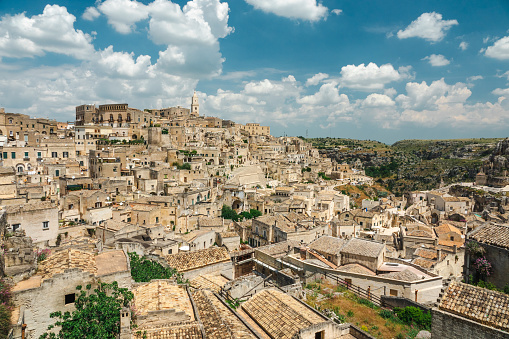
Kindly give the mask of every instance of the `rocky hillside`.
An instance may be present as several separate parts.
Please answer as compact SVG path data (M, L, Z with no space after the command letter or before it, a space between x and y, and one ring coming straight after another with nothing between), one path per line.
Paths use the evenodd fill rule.
M321 153L341 163L346 162L357 168L365 169L366 174L376 178L379 183L398 195L410 190L420 190L437 188L442 183L447 184L460 181L473 181L484 163L495 162L499 168L507 168L509 164L509 142L493 138L437 140L405 140L399 141L392 145L387 145L376 141L326 138L306 139L319 148Z

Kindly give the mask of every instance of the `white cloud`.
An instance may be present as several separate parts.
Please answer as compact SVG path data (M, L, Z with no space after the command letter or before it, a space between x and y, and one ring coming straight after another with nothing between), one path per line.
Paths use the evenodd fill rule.
M410 69L409 67L400 68L400 71L396 70L391 64L384 64L379 67L374 63L370 63L366 66L364 63L357 66L351 65L343 66L341 70L341 77L340 81L342 86L365 91L372 91L381 90L384 88L385 84L410 77L409 73Z
M82 16L83 19L88 21L92 21L99 17L100 16L100 12L94 7L87 7L85 11Z
M339 15L343 12L342 11L341 9L334 9L330 11L332 12L330 13L336 14L334 15Z
M135 29L135 23L141 20L147 19L149 14L147 6L139 2L130 0L107 0L99 4L98 8L108 19L108 23L113 26L116 31L123 34L127 34Z
M339 103L348 101L348 97L344 94L339 94L339 90L337 87L337 83L333 82L324 84L320 87L319 91L311 95L306 96L297 99L297 103L305 105L325 106Z
M310 21L318 21L322 19L326 19L328 12L328 8L319 3L315 0L244 0L254 7L267 13L272 13L276 15L292 19L298 19Z
M442 20L442 16L440 13L433 12L429 13L424 13L410 24L405 30L401 30L397 32L398 39L404 39L414 37L418 37L433 42L441 41L445 36L446 32L453 26L458 24L458 20Z
M436 67L445 66L450 64L450 61L440 54L433 54L431 55L426 57L421 60L428 60L428 61L432 66Z
M467 80L468 82L472 82L478 80L482 80L484 77L480 75L475 75L477 76L471 76L467 78Z
M411 82L406 84L407 95L400 94L396 99L396 100L403 109L422 110L436 110L439 104L444 104L448 102L464 103L472 93L463 83L458 83L454 85L447 85L443 78L442 79L434 81L428 86L426 82L417 83Z
M74 29L75 16L68 13L66 8L56 5L46 5L42 14L26 18L25 13L18 14L13 16L7 15L2 18L0 22L0 56L16 58L27 57L41 56L48 52L58 53L72 56L78 59L89 59L94 52L94 48L91 43L92 39L90 35Z
M485 55L489 57L501 60L508 60L509 58L509 36L507 36L495 41L495 43L491 46L487 47L485 51Z
M498 88L494 90L493 89L492 93L499 96L505 96L509 97L509 88L504 89Z
M324 73L318 73L316 74L310 78L307 79L305 85L308 86L315 86L317 85L325 79L326 79L330 76L328 74Z
M466 42L462 41L459 45L459 48L464 51L468 48L469 44Z
M388 96L383 94L374 93L369 95L368 95L364 101L363 99L362 106L365 107L378 107L395 106L395 102Z
M99 58L97 62L99 69L109 75L121 78L135 78L144 77L151 67L151 58L147 55L140 55L134 61L134 53L114 52L112 46L110 46L104 50L99 52Z

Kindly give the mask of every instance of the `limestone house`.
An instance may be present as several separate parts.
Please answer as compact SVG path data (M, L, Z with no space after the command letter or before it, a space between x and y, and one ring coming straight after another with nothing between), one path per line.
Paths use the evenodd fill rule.
M188 251L195 251L205 249L214 246L216 238L216 232L210 230L204 229L199 230L194 230L176 237L176 240L180 241L181 246L188 246Z
M243 304L239 313L244 316L257 332L265 334L264 339L267 336L271 338L292 339L309 339L318 338L322 339L335 338L369 338L372 337L354 327L349 324L343 324L339 325L297 299L276 289L267 289L257 293Z
M448 247L452 249L454 247L459 248L464 246L465 238L461 230L454 226L446 223L434 228L436 234L438 239L438 245L444 246Z
M0 168L0 199L16 198L16 186L15 171L13 167L8 167L4 165Z
M444 288L438 301L432 309L432 325L431 332L433 338L451 339L456 338L505 339L509 338L509 296L506 294L474 286L459 282L450 281Z
M385 257L385 244L370 241L358 238L352 238L340 249L341 257L340 264L344 265L352 263L360 264L375 272L377 271L384 261Z
M6 206L6 216L9 227L14 231L19 229L24 230L27 236L31 237L34 243L40 245L54 244L58 235L59 226L58 219L58 208L49 201L31 201L31 202L24 204Z
M413 258L412 263L420 266L431 272L444 277L452 277L461 278L463 274L464 255L463 251L460 251L441 246L436 246L428 244L414 245L415 250L413 254Z
M50 313L58 311L73 311L76 291L76 286L91 284L94 288L99 280L109 283L117 281L120 287L131 288L131 279L129 261L126 254L121 250L106 252L96 255L92 252L73 249L65 249L52 254L45 260L40 263L37 273L28 279L17 283L12 290L15 309L15 322L13 339L21 338L22 325L26 324L26 338L37 338L45 332L48 326L54 323L55 319L50 318Z
M233 273L233 266L228 251L223 247L213 247L205 249L189 252L182 252L175 254L168 255L164 257L169 266L175 269L180 273L183 273L186 279L191 279L196 276L208 273L213 273L222 274L228 277L232 277Z
M345 240L336 237L326 236L322 236L308 245L309 249L315 251L320 254L330 262L331 262L337 266L340 264L341 258L341 249L346 242Z

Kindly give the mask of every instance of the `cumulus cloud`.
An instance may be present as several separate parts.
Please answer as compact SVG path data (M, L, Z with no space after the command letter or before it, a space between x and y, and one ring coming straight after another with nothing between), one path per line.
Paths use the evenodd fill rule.
M509 36L507 36L495 41L495 43L491 46L487 47L485 51L485 55L489 57L501 60L508 60L509 58Z
M423 13L420 17L415 20L406 28L397 32L398 39L404 39L414 37L422 38L428 41L435 42L441 41L445 36L446 32L453 26L458 24L458 20L442 20L442 16L440 13L433 12L429 13Z
M319 91L314 94L302 97L297 99L297 103L305 105L312 105L325 106L338 103L344 101L344 102L348 101L348 97L344 94L339 94L339 90L337 87L337 83L333 82L322 85L319 90Z
M362 102L362 106L365 107L378 107L395 106L395 102L388 96L383 94L374 93L369 95Z
M482 80L484 77L480 75L475 75L477 76L471 76L467 78L467 80L468 82L472 82L478 80Z
M315 0L244 0L257 9L280 16L292 19L299 19L309 21L318 21L322 19L326 19L328 12L328 8L319 3ZM335 15L340 13L334 12Z
M149 14L147 6L139 2L131 0L107 0L99 4L98 8L102 13L106 15L109 24L118 32L126 35L135 29L135 23L143 19L147 19Z
M91 43L92 39L90 35L78 30L74 29L75 16L67 12L67 8L56 5L46 5L42 14L28 17L23 13L11 16L6 14L0 21L0 56L16 58L40 56L45 55L46 52L52 52L72 56L78 59L89 59L94 52L94 48Z
M466 42L462 41L459 45L459 48L464 51L468 48L469 44Z
M342 12L342 10L340 9L335 9L331 10L331 13L336 15L340 15Z
M450 61L440 54L433 54L431 55L426 57L421 60L428 60L429 64L435 67L445 66L450 64Z
M316 74L310 78L309 77L306 81L306 86L315 86L319 84L321 82L329 77L329 75L325 73L318 73Z
M509 96L509 88L504 89L498 88L494 90L491 92L495 95L502 96Z
M341 70L341 77L340 81L342 86L364 91L369 91L382 90L386 84L410 77L409 73L410 69L409 67L404 67L397 70L390 64L384 64L379 67L374 63L370 63L367 65L363 64L357 65L359 66L351 65L343 66Z
M83 19L88 21L92 21L99 17L100 16L100 12L94 7L87 7L82 16Z

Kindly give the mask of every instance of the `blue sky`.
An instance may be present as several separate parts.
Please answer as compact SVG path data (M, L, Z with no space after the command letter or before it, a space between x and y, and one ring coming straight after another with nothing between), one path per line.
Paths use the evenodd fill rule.
M158 108L178 105L189 106L193 89L199 94L202 114L243 122L256 122L270 125L274 134L342 137L378 140L391 143L400 139L418 138L505 137L509 126L509 2L505 0L481 1L451 1L365 0L349 1L283 0L198 0L188 1L153 0L53 1L0 1L0 106L11 112L18 112L65 121L74 119L74 106L85 103L127 102L134 108Z

